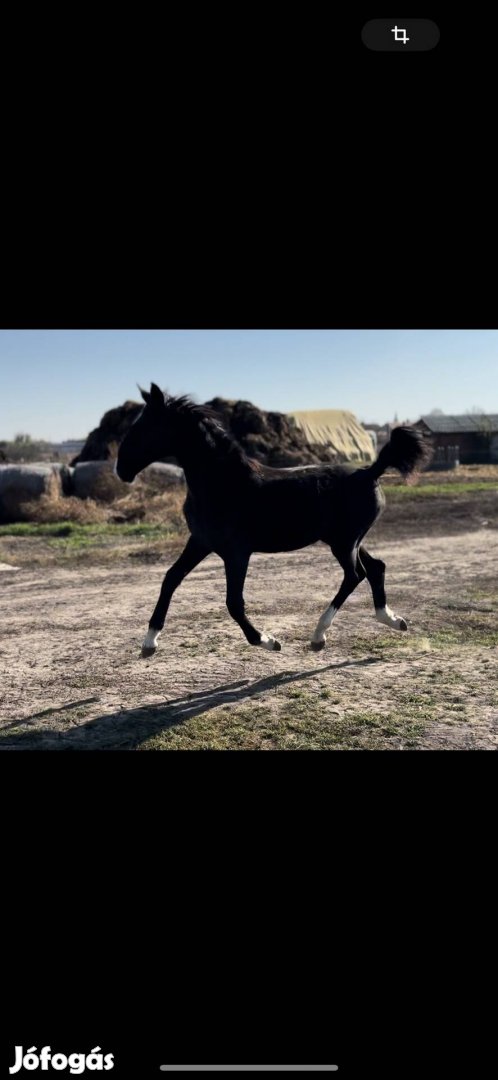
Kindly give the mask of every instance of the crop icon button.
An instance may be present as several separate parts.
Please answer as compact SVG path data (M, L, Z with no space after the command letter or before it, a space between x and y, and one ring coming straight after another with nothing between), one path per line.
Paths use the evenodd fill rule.
M364 25L361 33L363 44L370 50L380 52L395 52L428 51L433 50L440 40L440 32L436 23L428 19L371 19Z

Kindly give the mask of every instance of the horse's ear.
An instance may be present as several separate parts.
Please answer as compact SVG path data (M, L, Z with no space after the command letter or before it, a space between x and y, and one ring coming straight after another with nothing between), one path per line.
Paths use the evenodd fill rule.
M142 398L146 404L150 404L151 397L150 393L144 390L137 384L140 393L142 397Z
M162 407L165 403L163 391L155 384L151 382L150 400L151 404Z

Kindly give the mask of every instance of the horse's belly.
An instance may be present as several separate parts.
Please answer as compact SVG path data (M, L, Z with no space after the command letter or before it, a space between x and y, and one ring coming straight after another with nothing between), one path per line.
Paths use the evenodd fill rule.
M283 529L277 528L263 531L260 535L253 533L252 542L253 551L264 552L272 552L296 550L317 542L320 538L320 529L308 526L304 528L299 526L287 527Z

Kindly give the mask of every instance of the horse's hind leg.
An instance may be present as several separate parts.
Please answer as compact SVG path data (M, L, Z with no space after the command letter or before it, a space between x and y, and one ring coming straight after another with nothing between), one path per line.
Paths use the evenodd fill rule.
M404 619L394 614L391 609L387 606L385 588L385 564L382 560L372 557L362 545L359 549L359 558L363 566L372 591L377 620L396 630L407 631L407 625Z
M231 555L224 558L227 585L226 600L228 611L241 628L249 644L259 646L271 651L281 651L281 645L276 639L257 630L246 616L243 591L250 556Z
M159 598L149 623L149 627L142 646L142 657L146 658L154 654L157 648L157 639L164 626L166 616L173 593L187 575L209 554L210 550L198 542L195 538L191 536L184 550L178 559L168 570L163 581Z
M367 574L358 559L356 547L348 552L340 555L335 550L333 553L340 563L344 571L344 578L339 590L336 595L320 617L311 641L311 648L316 651L323 649L326 641L325 631L331 624L341 606Z

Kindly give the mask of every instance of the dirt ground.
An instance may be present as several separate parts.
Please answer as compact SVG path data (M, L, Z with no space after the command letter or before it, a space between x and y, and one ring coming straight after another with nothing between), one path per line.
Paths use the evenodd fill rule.
M408 633L396 633L377 623L367 582L350 597L330 629L324 652L312 653L309 640L319 615L339 586L341 571L323 544L290 554L252 556L245 592L248 613L258 628L274 635L283 643L280 654L249 647L225 608L223 567L217 556L210 557L194 571L175 594L157 654L149 660L140 659L140 645L168 563L121 559L114 565L8 567L0 572L1 605L0 648L0 747L5 750L260 749L376 749L385 750L496 749L498 745L498 531L484 527L438 535L390 538L387 517L383 534L371 535L368 548L386 560L388 604L408 621Z

